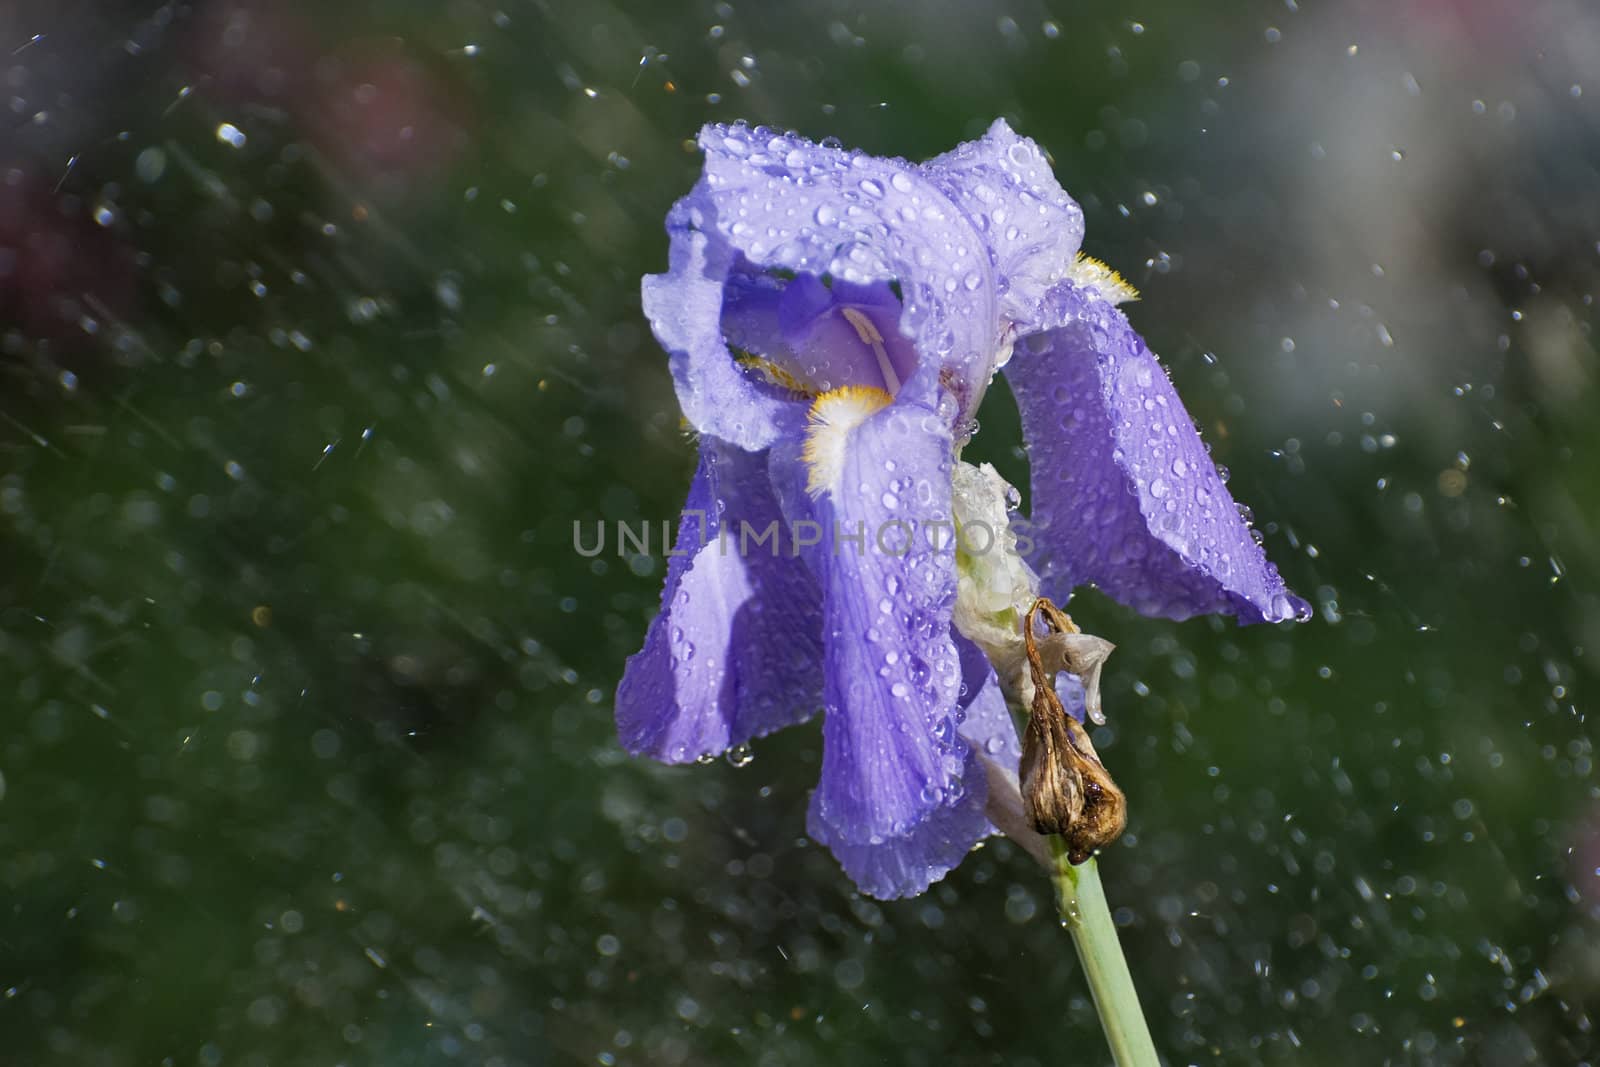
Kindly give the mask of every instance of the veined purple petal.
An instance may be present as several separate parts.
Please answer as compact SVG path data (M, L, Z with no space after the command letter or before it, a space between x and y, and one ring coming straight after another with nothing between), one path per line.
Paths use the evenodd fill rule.
M642 651L629 659L615 698L620 741L629 751L673 763L693 761L807 718L821 706L820 594L814 579L798 557L768 478L766 453L750 453L711 437L701 437L701 462L686 502L675 551L685 553L670 560L660 612L650 626Z
M1018 404L1031 467L1033 562L1045 594L1063 602L1075 585L1092 582L1113 598L1145 614L1179 619L1214 612L1236 615L1241 622L1276 621L1306 617L1308 605L1292 595L1249 531L1161 365L1119 310L1090 289L1063 282L1048 293L1045 306L1055 328L1020 339L1005 372Z
M821 782L812 799L812 831L832 843L872 844L907 835L936 810L960 800L965 747L957 732L960 668L950 624L956 585L951 520L951 437L947 424L929 407L896 403L850 429L836 486L816 499L815 511L825 536L809 554L823 586L825 745Z
M699 431L751 450L763 449L779 436L785 415L792 417L793 402L761 386L737 366L724 340L721 322L725 287L738 254L722 240L698 229L695 204L704 198L703 184L677 204L667 218L667 229L671 239L669 272L645 277L642 282L642 307L660 344L669 354L669 363L679 401L687 420Z
M918 895L957 866L979 841L998 832L986 816L987 778L977 759L981 752L1000 765L1014 768L1020 761L1020 742L992 667L979 649L968 640L955 636L962 676L962 695L959 702L959 732L968 745L962 764L963 791L956 803L939 807L905 834L885 839L877 844L853 844L839 839L825 826L811 825L811 834L831 848L844 870L864 893L884 900Z
M936 807L904 833L874 842L853 843L843 839L832 826L817 817L815 801L808 816L808 832L813 838L828 846L847 874L863 893L882 900L917 896L956 867L978 842L996 832L984 812L988 782L974 750L968 748L960 760L960 776L966 791L953 803Z
M707 125L698 140L706 154L704 196L697 201L705 229L712 229L754 265L820 277L824 275L854 285L897 282L904 300L899 328L923 358L918 370L932 379L943 376L968 415L991 376L999 326L993 270L986 244L960 209L912 164L817 145L802 138L759 128Z
M1002 316L1027 331L1037 325L1040 302L1047 288L1059 279L1078 251L1084 234L1083 212L1074 200L1061 188L1042 152L1032 140L1016 134L1003 119L997 119L982 139L962 145L921 165L922 174L962 208L984 239L995 267Z
M963 693L961 704L964 715L958 731L970 746L1003 765L1014 768L1019 764L1021 756L1020 740L995 671L979 646L958 633L955 638L961 665Z

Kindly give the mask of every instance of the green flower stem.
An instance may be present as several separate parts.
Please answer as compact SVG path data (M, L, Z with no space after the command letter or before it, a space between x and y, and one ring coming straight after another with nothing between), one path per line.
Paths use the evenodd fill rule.
M1093 857L1077 867L1068 862L1066 846L1059 836L1048 839L1056 865L1052 875L1061 921L1070 931L1114 1060L1117 1067L1159 1067L1159 1061L1132 980Z

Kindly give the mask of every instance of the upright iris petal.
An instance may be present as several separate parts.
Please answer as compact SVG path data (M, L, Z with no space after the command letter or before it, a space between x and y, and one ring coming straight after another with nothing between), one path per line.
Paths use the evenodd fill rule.
M997 291L989 249L969 218L920 169L909 164L820 146L794 136L740 127L707 126L698 140L706 154L705 177L689 198L702 230L713 230L752 267L863 285L895 283L903 300L898 332L914 345L926 374L944 376L947 389L977 396L992 374L998 319Z
M1048 286L1060 279L1078 251L1084 233L1083 212L1057 183L1042 152L1031 140L1016 135L1003 120L996 120L983 139L962 145L921 165L923 175L962 208L984 239L994 265L1002 317L1028 330L1037 323L1040 302Z

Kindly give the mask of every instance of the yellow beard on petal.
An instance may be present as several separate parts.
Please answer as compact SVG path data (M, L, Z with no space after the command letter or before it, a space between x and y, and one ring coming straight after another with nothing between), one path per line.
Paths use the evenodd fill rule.
M1067 278L1076 284L1093 290L1113 305L1139 300L1138 290L1129 283L1116 271L1103 262L1078 252L1067 272Z
M808 470L807 490L814 497L836 490L843 471L847 445L852 432L870 417L891 403L893 398L884 390L868 386L843 386L817 397L808 414L809 424L803 454Z

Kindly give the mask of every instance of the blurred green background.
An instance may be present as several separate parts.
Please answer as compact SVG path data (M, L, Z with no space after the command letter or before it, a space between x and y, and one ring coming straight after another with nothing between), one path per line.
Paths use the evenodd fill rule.
M666 264L662 218L699 166L689 140L702 121L744 118L911 159L939 153L1002 116L1043 145L1088 218L1086 247L1144 290L1129 314L1163 357L1290 584L1318 606L1315 622L1281 628L1147 621L1085 592L1073 615L1116 643L1098 746L1131 799L1130 830L1101 866L1158 1044L1171 1064L1588 1063L1597 1048L1589 1006L1600 992L1600 812L1591 739L1600 471L1592 329L1600 251L1600 15L1578 0L1105 5L1025 2L557 3L552 0L69 4L16 0L0 11L0 1033L0 1064L1103 1064L1109 1058L1043 876L1009 842L992 842L921 899L885 905L861 898L803 827L821 749L814 725L761 741L750 764L666 769L621 754L610 725L611 693L658 602L660 558L575 555L572 524L675 518L694 463L660 353L639 313L638 277ZM999 388L972 452L1025 482L1014 407Z

